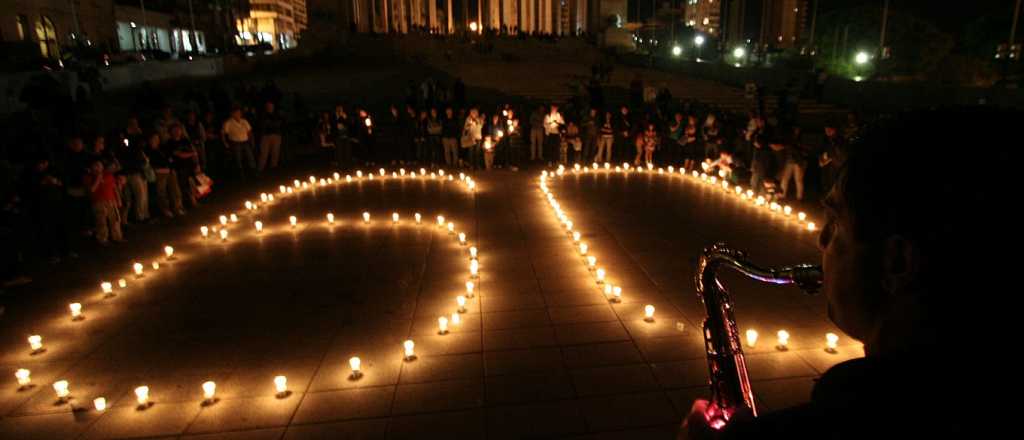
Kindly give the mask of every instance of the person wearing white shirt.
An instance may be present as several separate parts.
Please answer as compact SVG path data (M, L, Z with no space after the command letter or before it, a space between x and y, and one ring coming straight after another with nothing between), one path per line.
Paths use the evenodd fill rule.
M245 176L246 167L252 173L256 168L256 164L254 155L252 149L252 128L249 122L243 118L241 110L236 108L232 110L231 117L224 122L222 132L222 139L225 146L228 150L233 150L235 155L236 163L240 176Z
M545 148L547 157L552 158L560 146L560 139L561 129L564 124L564 119L558 110L558 106L553 104L550 109L549 113L544 118Z

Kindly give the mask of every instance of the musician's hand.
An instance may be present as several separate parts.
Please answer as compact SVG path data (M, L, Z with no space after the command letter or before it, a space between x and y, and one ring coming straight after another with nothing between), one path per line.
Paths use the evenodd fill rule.
M690 413L683 421L676 440L692 440L715 439L715 432L709 427L705 418L705 412L710 402L703 399L696 399L692 405Z

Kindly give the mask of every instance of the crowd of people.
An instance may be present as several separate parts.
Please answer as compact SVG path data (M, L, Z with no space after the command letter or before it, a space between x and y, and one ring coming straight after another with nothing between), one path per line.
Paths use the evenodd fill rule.
M32 257L54 263L73 256L91 240L101 247L126 240L126 228L177 217L201 203L217 182L256 179L302 147L334 169L389 165L478 170L539 165L604 163L667 166L713 173L773 198L804 199L808 169L817 170L823 189L829 187L845 154L845 144L858 133L858 121L852 116L842 124L829 124L816 142L806 141L799 126L782 117L767 118L755 108L745 118L698 102L673 100L667 90L651 91L651 87L631 87L630 101L609 108L600 94L600 84L585 87L565 103L471 103L461 79L446 83L429 78L407 85L404 102L381 108L341 103L323 111L310 110L299 95L291 96L287 113L281 110L285 96L272 81L258 87L244 82L231 91L219 83L204 91L191 87L172 104L153 88L142 87L130 114L112 129L71 127L63 138L43 133L18 138L18 151L7 145L5 158L12 163L4 180L4 232L13 242L32 240L33 246L11 246L3 252L6 268Z

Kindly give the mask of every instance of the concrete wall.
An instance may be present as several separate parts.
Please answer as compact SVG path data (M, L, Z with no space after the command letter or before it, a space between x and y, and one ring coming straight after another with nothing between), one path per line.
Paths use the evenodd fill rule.
M115 66L108 70L102 71L104 85L106 89L114 90L134 86L146 81L158 81L176 78L189 77L211 77L224 74L223 60L219 58L200 58L193 61L148 61L144 63Z

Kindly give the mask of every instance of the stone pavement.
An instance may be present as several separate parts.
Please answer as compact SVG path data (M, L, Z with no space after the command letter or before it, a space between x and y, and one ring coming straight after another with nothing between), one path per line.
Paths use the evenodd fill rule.
M526 438L530 437L671 438L693 399L706 393L706 367L699 327L704 312L693 290L693 269L701 247L722 240L749 252L754 262L767 266L816 261L815 235L792 216L772 212L693 177L655 173L571 172L548 180L548 186L613 284L623 287L622 303L609 303L538 187L538 171L515 173L498 171L475 175L476 192L459 180L365 177L279 196L276 181L206 209L207 214L129 259L92 265L97 272L68 270L38 284L40 297L29 305L9 308L0 325L0 439L167 438L199 439L410 438ZM808 297L792 288L768 287L727 273L722 280L733 292L740 327L760 330L761 342L746 349L755 391L763 410L805 402L814 378L836 362L862 355L862 348L828 323L822 298ZM468 247L435 223L441 214L479 250L479 277L459 324L449 323L449 333L438 335L438 318L457 314L456 295L465 295L470 263ZM199 225L215 226L217 214L238 213L239 223L228 222L229 239L200 238ZM277 200L252 212L243 209L244 200L258 201L260 191L277 194ZM58 403L52 384L68 380L71 403ZM13 372L20 368L31 369L31 386L20 391ZM773 349L779 328L792 334L788 352ZM201 383L216 381L216 402L205 406ZM151 406L138 410L135 388L148 385ZM825 353L825 332L840 334L838 354ZM26 337L41 334L45 351L32 356ZM84 320L72 321L67 309L70 302L81 302ZM360 357L362 377L352 378L349 358ZM414 340L414 360L404 359L403 340ZM287 376L286 394L276 394L274 377ZM133 261L146 263L142 279L130 274ZM114 281L114 297L105 297L99 282ZM647 304L656 307L653 323L642 319ZM106 397L107 410L94 410L93 398ZM174 245L174 260L163 257L163 244ZM253 229L256 218L265 225L261 234ZM334 226L324 220L328 211L335 215ZM126 279L127 289L115 287L118 278Z

